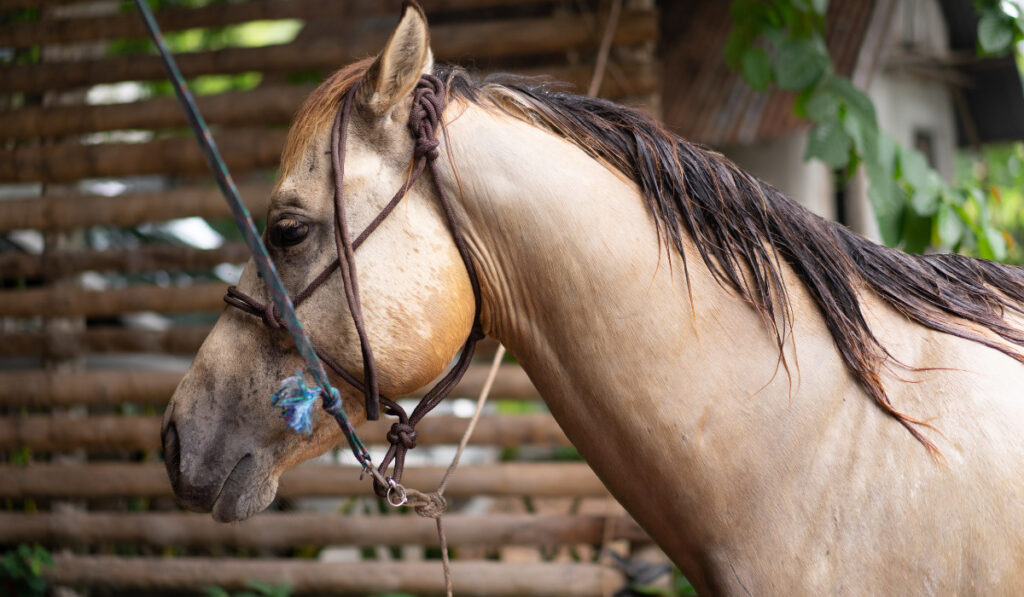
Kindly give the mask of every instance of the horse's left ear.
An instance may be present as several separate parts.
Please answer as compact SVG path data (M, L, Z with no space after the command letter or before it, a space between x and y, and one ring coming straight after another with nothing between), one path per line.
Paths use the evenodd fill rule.
M429 42L429 33L426 18L422 9L416 2L406 1L403 5L403 12L399 22L383 50L366 72L359 90L360 104L375 115L382 116L392 109L399 101L411 94L421 75L430 71L434 63Z

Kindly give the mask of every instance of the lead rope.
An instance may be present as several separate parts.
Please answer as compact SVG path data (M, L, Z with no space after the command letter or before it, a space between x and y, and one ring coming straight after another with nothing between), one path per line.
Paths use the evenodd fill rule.
M368 451L357 435L343 409L339 392L331 385L317 353L296 315L294 306L259 235L249 212L239 197L239 193L206 123L202 117L174 59L167 47L155 18L145 0L136 0L136 5L162 59L170 81L183 108L190 126L222 193L229 205L234 219L253 257L254 262L269 291L271 300L262 306L265 320L272 319L276 327L284 327L292 338L308 370L317 386L307 386L301 373L285 381L283 391L288 390L291 395L284 397L285 401L296 399L294 405L285 403L290 410L289 423L294 429L309 424L309 412L318 397L322 400L323 407L335 420L343 432L355 457L365 470L378 477Z
M386 499L391 506L398 507L405 505L412 507L419 516L435 519L442 558L446 596L453 597L453 587L447 541L443 526L442 518L447 510L447 502L443 495L448 483L458 464L479 419L506 351L505 346L499 345L494 357L487 377L478 397L474 413L460 441L456 452L437 489L433 492L425 493L413 488L407 488L397 483L388 492ZM392 489L396 497L392 498Z

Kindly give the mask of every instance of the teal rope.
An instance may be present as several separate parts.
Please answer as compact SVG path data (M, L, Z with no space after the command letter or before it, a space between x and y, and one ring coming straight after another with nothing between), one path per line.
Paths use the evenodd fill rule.
M365 446L358 437L342 407L339 392L330 383L321 362L297 317L294 306L260 237L249 212L239 197L237 188L223 160L207 125L201 115L177 65L166 45L158 24L145 0L134 0L160 53L172 84L198 142L250 250L261 277L267 285L272 300L283 320L283 324L291 336L313 379L319 387L308 386L300 370L282 382L282 388L272 396L272 404L284 410L283 415L291 428L298 432L311 433L311 408L317 397L322 397L324 409L333 416L342 430L357 460L367 469L372 469L372 462Z

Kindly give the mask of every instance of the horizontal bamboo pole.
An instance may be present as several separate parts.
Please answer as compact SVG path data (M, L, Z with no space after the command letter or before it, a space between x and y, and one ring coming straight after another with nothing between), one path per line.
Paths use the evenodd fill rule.
M184 373L172 371L156 371L128 370L124 371L93 371L53 373L42 371L17 371L0 373L0 406L10 406L46 407L82 405L97 406L107 405L112 406L128 402L143 405L165 406Z
M140 352L147 353L194 354L211 330L209 325L176 326L167 330L150 330L116 327L94 327L79 331L54 330L25 332L7 332L0 335L0 357L25 356L65 359L85 353L119 353Z
M84 418L74 418L63 416L34 415L26 416L0 417L0 450L14 451L25 446L35 453L63 452L79 449L90 451L112 450L125 451L160 450L161 416L115 416L95 415ZM551 416L546 414L527 415L485 415L481 417L470 441L472 445L511 447L523 445L569 445L569 441ZM468 424L468 419L454 416L438 415L426 418L417 425L418 445L423 446L458 444ZM393 419L364 423L357 431L365 443L372 445L386 444L385 437Z
M209 515L181 513L89 513L74 510L35 514L0 512L0 544L39 543L51 546L116 543L152 546L212 547L225 546L243 548L282 549L303 546L349 545L366 546L437 545L437 530L433 520L416 516L343 516L335 514L298 513L265 513L238 524L227 525L215 522ZM629 516L505 514L470 515L449 513L443 520L448 543L452 546L470 545L488 547L523 545L601 544L606 538L615 540L650 541L642 530Z
M184 374L180 371L136 370L122 371L90 371L59 373L43 371L24 371L0 372L0 406L17 407L46 407L82 405L89 406L117 405L126 402L157 406L166 404ZM502 365L491 391L493 398L536 399L540 396L524 371L516 365ZM476 397L482 387L488 372L489 365L472 365L450 396ZM414 393L413 397L421 396L425 388Z
M47 317L80 316L109 317L128 312L151 311L171 313L212 311L224 308L223 297L228 285L220 282L203 282L185 286L160 287L153 285L140 285L101 291L96 291L77 288L62 288L50 287L19 290L0 291L0 315L10 317Z
M5 278L63 277L86 271L113 271L123 273L140 273L158 271L184 271L205 270L222 263L245 263L250 257L249 248L242 242L232 242L215 249L208 250L185 246L152 244L133 248L96 251L56 251L39 255L23 254L0 254L0 271Z
M0 149L0 182L68 182L86 178L113 178L132 175L151 174L199 174L208 172L208 166L194 138L190 136L180 136L143 143L110 143L85 145L75 142L21 145L10 149ZM214 133L214 137L228 167L237 174L250 170L271 168L277 165L287 132L281 129L233 129Z
M0 314L10 317L47 317L80 316L109 317L128 312L155 311L172 313L212 311L224 308L223 297L228 285L220 282L202 282L191 285L162 287L151 285L140 285L101 291L96 291L77 288L32 288L24 290L0 291Z
M28 356L64 359L85 353L128 353L132 352L182 354L189 355L196 353L213 326L208 325L176 326L166 330L149 330L108 326L91 327L80 331L61 331L57 330L16 332L6 332L0 336L0 357ZM481 359L491 358L498 344L492 339L486 339L478 345L477 354Z
M403 0L377 0L373 2L340 2L336 0L251 0L224 4L213 4L192 8L173 8L157 11L155 15L162 31L169 32L195 28L222 27L257 20L298 19L334 20L340 22L380 15L398 15ZM81 17L70 19L48 19L35 22L11 24L0 30L0 46L24 47L39 44L53 45L85 42L119 38L144 37L148 34L135 10L119 14ZM478 9L519 3L523 0L431 0L427 5L429 15L457 10ZM25 5L40 5L44 0L1 0L0 6L18 3ZM55 0L48 0L47 4L53 4Z
M154 193L128 193L114 197L67 195L16 200L0 201L0 232L23 229L33 229L43 231L62 231L97 226L129 227L148 222L154 222L194 216L213 219L231 217L230 209L217 188L212 187L189 187ZM239 192L245 204L255 217L264 217L267 211L271 189L269 185L239 185Z
M23 139L38 137L57 137L78 134L116 130L163 129L182 128L188 125L176 97L168 96L128 103L43 107L25 107L14 110L0 112L0 138ZM305 85L297 86L281 85L245 91L234 91L196 97L200 112L209 124L235 126L254 124L267 125L287 123L314 87Z
M528 55L558 54L573 49L591 49L598 45L599 37L579 16L567 16L527 19L511 19L435 26L431 28L432 49L439 60L446 61L468 58L479 60ZM225 74L255 71L264 72L325 69L335 69L356 57L376 54L383 45L393 26L391 21L378 26L349 31L346 35L290 44L255 48L238 48L178 54L177 60L183 74L187 77L209 74ZM95 60L55 62L0 68L0 79L4 80L6 90L14 92L35 92L59 90L127 80L157 80L166 77L159 56L127 56ZM621 16L613 38L615 44L634 44L654 40L658 37L654 11L630 11Z
M377 593L398 592L419 595L437 595L445 593L440 561L396 562L367 561L359 562L321 562L290 559L154 558L107 556L80 556L56 554L54 567L45 569L43 575L50 584L127 591L143 594L148 592L190 589L194 591L213 585L232 591L247 589L246 580L258 580L273 584L288 582L295 593L308 593L363 596ZM618 571L598 564L582 563L526 563L506 564L490 561L456 561L451 564L453 586L458 595L469 597L598 597L612 594L624 586L625 580Z
M0 138L27 139L38 137L54 137L114 130L165 129L186 127L187 122L174 97L161 97L127 104L39 107L26 107L0 113ZM196 98L201 111L207 123L231 126L284 124L290 122L297 109L312 90L311 86L289 86L282 85L245 91L233 91ZM657 89L657 76L652 64L637 64L625 70L623 79L609 77L603 86L603 97L612 99L652 93ZM545 76L568 83L581 92L585 90L594 70L591 64L576 66L557 66L517 69L518 73L528 76Z
M90 463L77 465L34 464L27 466L0 466L0 498L63 498L92 499L116 497L171 497L172 492L163 464ZM583 462L541 462L537 463L506 463L483 465L461 465L451 478L445 492L447 497L461 497L481 495L502 496L569 497L607 497L607 491L590 468ZM360 480L359 468L354 466L303 465L287 471L281 478L277 496L287 499L308 496L374 495L368 476ZM438 486L447 467L411 467L406 468L403 478L404 486L430 491Z

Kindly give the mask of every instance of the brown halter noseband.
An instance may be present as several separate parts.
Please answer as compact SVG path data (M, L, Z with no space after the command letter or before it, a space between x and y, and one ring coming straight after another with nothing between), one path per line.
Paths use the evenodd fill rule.
M481 295L479 282L465 242L457 223L451 202L440 183L436 168L439 142L435 137L446 104L444 83L436 75L423 75L415 88L408 126L415 140L412 172L394 196L353 242L350 238L343 202L343 185L346 143L350 115L359 82L345 95L333 125L331 143L331 154L335 187L334 200L334 233L338 257L292 300L296 308L329 278L337 268L341 270L347 302L360 343L365 384L346 371L320 348L316 348L317 355L331 370L365 396L367 420L377 420L380 415L380 404L384 405L385 413L398 418L386 435L390 447L378 470L384 477L391 460L395 463L392 479L401 481L406 452L416 446L416 424L445 398L464 375L472 358L477 342L484 337L480 323ZM430 170L431 177L451 233L468 275L474 294L475 306L474 323L457 362L439 382L422 398L410 415L394 401L379 394L377 369L362 317L354 253L362 243L391 213L426 168ZM259 317L271 328L282 328L282 320L271 302L263 304L231 285L224 299L227 304ZM375 480L375 491L383 497L388 489Z

